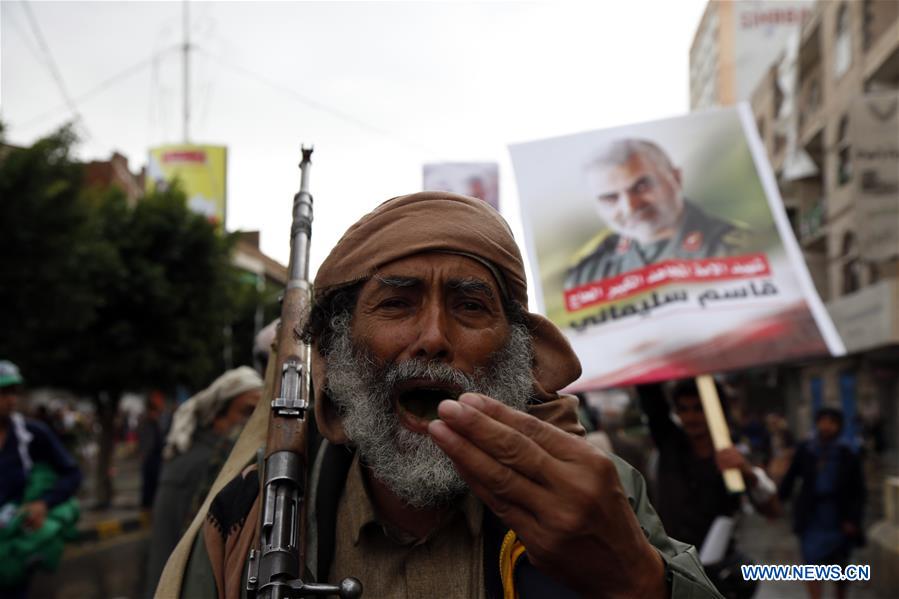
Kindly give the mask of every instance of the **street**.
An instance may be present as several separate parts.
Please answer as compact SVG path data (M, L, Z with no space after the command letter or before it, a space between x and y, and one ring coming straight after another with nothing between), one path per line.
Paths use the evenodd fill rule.
M146 559L150 531L144 530L80 546L72 546L68 548L58 571L50 575L42 575L35 578L31 591L31 599L89 599L138 598L143 584L143 569Z
M122 599L139 597L144 582L142 571L148 545L149 531L144 530L96 542L68 548L59 571L50 576L43 576L35 581L32 594L33 599ZM788 564L799 563L796 541L790 529L789 520L784 518L769 522L757 515L750 515L743 520L740 531L740 548L758 564ZM766 582L760 584L754 599L804 599L807 595L803 584L796 582ZM853 583L847 595L853 599L895 599L875 592L871 583ZM870 563L864 548L853 555L852 563L862 564ZM834 591L829 588L827 597Z

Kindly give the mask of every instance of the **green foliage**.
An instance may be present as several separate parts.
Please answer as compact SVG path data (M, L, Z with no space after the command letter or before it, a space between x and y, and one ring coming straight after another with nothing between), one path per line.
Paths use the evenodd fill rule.
M175 186L142 198L131 208L119 189L83 189L82 167L70 158L75 138L68 128L25 149L13 149L0 158L0 269L3 290L0 299L0 355L18 363L30 385L56 385L95 396L108 392L114 398L120 390L171 389L179 384L198 389L220 372L224 325L234 317L236 299L235 278L229 259L231 239L218 233L212 224L187 209L184 194Z
M72 369L79 337L87 331L104 299L92 281L105 270L114 266L116 259L114 249L99 236L100 224L88 204L80 196L83 170L70 159L69 151L75 139L70 129L64 129L26 149L9 151L0 162L0 283L0 354L17 362L30 383L46 365L52 365L56 372L46 372L46 382L53 384L64 382L64 372Z
M235 268L232 272L234 303L232 323L232 365L253 364L252 350L257 326L262 327L280 316L280 306L279 299L283 292L283 288L269 285L258 289L256 275ZM257 323L257 309L261 318Z

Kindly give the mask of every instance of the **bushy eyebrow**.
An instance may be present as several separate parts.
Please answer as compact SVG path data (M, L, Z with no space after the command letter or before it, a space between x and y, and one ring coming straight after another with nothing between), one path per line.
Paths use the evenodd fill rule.
M491 299L494 299L495 295L492 287L483 281L475 278L467 278L463 279L451 279L446 283L449 289L457 290L467 294L481 294L485 295Z
M375 279L384 287L397 288L409 288L421 285L421 280L415 277L389 276L375 275Z

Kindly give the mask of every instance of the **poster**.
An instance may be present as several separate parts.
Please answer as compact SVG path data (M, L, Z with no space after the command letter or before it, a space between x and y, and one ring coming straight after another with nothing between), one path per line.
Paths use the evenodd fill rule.
M177 178L186 194L189 208L193 211L203 215L220 227L224 227L226 215L226 170L227 148L222 146L180 144L163 146L150 149L146 181L147 191L152 191L160 185L165 185Z
M521 202L526 244L535 274L538 308L564 331L583 364L583 376L568 390L575 391L686 377L791 360L807 356L845 353L843 345L815 290L788 221L749 108L745 105L690 114L682 117L519 144L510 147Z
M448 191L478 198L483 200L499 211L499 172L497 163L489 162L471 162L469 163L433 163L425 164L423 168L423 190L430 191Z

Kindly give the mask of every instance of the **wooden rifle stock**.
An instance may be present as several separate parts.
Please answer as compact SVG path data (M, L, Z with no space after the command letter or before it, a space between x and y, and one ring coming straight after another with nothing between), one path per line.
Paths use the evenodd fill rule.
M361 596L362 586L356 579L346 578L338 586L305 582L300 578L305 575L308 434L308 418L313 417L309 365L309 347L302 341L300 329L308 316L311 304L311 287L308 270L312 217L312 197L308 190L308 175L310 171L312 148L302 150L300 191L294 196L288 283L282 301L276 360L276 379L272 387L271 407L264 464L259 546L251 550L248 559L247 593L250 598L277 599L336 595L344 599L354 599Z

